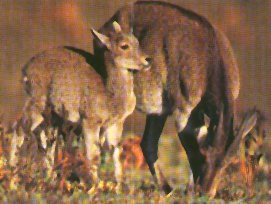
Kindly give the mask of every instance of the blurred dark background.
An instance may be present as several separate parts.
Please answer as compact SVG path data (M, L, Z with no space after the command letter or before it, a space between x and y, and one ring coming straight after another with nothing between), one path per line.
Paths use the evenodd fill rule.
M66 45L74 46L92 52L92 37L90 31L91 27L98 29L106 20L114 14L116 10L127 3L134 2L127 0L26 0L22 1L18 0L0 0L0 7L0 114L4 114L4 118L6 123L13 121L21 113L25 98L21 82L21 68L31 57L41 51L55 46ZM255 105L267 113L270 118L271 112L271 92L270 94L271 83L271 0L229 0L225 1L217 0L170 0L168 1L193 10L198 13L206 17L215 25L225 32L232 44L241 72L241 90L238 105L238 109L242 110ZM136 132L141 135L144 127L144 121L143 116L136 112L126 123L126 131ZM169 132L174 131L171 120L164 131Z

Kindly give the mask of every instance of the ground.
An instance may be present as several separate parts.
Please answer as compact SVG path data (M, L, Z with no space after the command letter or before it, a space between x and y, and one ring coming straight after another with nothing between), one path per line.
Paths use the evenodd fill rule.
M126 188L120 193L116 193L113 172L114 169L110 153L106 151L103 156L103 163L100 168L101 177L104 182L100 184L100 189L91 194L87 192L89 189L86 184L81 184L78 175L82 176L85 172L85 160L82 145L82 141L75 142L71 155L66 152L58 151L57 163L54 167L55 171L58 175L56 179L47 175L42 158L42 152L38 151L34 141L26 148L31 149L31 154L26 157L23 153L20 162L16 169L9 168L6 160L8 153L8 141L11 135L2 135L2 147L4 147L1 151L2 158L1 162L0 183L0 203L95 203L186 203L271 203L271 184L270 165L267 160L270 155L265 155L260 163L254 186L247 188L245 179L241 175L237 164L231 168L223 178L217 195L215 199L209 199L205 196L195 195L192 193L187 193L187 188L189 181L189 167L185 153L182 149L175 135L162 135L160 143L160 156L164 172L174 190L170 195L166 196L159 192L155 187L148 169L144 163L139 166L135 164L137 159L136 157L125 165L126 182ZM138 150L138 141L131 149ZM133 138L132 133L123 138ZM123 162L127 156L127 150L125 155L123 155Z

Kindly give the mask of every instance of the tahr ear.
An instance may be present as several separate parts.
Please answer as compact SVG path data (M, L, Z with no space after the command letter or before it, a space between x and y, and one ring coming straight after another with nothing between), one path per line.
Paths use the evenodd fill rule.
M121 33L122 31L120 24L118 22L114 21L113 24L114 31L117 33Z
M109 37L107 37L107 36L100 33L93 29L91 29L92 35L93 33L94 38L98 39L99 41L109 49L111 49L111 45Z

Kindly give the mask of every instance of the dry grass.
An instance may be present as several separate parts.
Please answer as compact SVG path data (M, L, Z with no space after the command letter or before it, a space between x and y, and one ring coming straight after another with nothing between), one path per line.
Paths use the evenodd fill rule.
M103 155L103 163L100 168L101 176L104 182L100 184L100 188L93 194L88 194L90 185L85 182L88 178L86 160L82 146L82 142L76 140L73 145L73 148L68 151L64 151L63 148L58 148L56 155L56 163L54 167L56 178L47 175L46 167L44 164L44 153L38 149L35 138L29 139L27 143L22 147L19 165L14 169L10 168L7 163L7 156L9 152L9 146L10 134L5 134L1 128L1 146L0 151L1 155L0 180L0 202L11 203L26 203L30 202L37 203L49 203L53 202L62 203L86 203L90 202L113 203L179 203L190 203L194 202L199 203L209 202L226 203L230 201L241 202L253 202L268 203L271 199L271 169L270 164L264 156L261 161L252 186L248 186L245 177L241 176L240 167L240 162L236 161L228 170L221 183L217 196L214 200L209 200L206 196L195 195L191 192L187 192L188 174L188 165L185 157L185 153L177 146L171 145L177 141L172 141L172 135L163 135L162 138L160 152L171 151L165 156L161 157L164 171L170 182L174 187L173 193L168 197L160 194L155 187L149 172L144 163L141 163L141 156L138 151L140 138L128 136L124 138L123 145L125 154L122 155L122 160L126 170L126 181L127 187L123 193L117 194L115 188L113 165L110 153L106 152ZM174 155L178 158L171 159Z

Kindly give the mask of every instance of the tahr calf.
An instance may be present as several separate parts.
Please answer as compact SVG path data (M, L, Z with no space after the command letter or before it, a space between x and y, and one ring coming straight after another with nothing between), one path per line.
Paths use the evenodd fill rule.
M45 51L33 57L23 69L23 80L25 84L25 89L28 94L28 100L25 106L22 119L24 128L27 133L33 132L44 120L44 113L48 107L66 122L79 123L82 127L86 150L86 154L90 167L90 174L93 178L94 186L98 181L98 167L100 158L99 141L100 135L102 132L108 143L114 150L113 156L115 167L115 176L119 185L123 180L123 176L121 164L119 158L121 150L119 144L122 133L124 120L133 112L136 104L136 100L134 92L133 75L134 71L146 70L150 68L150 58L140 50L139 43L133 34L129 32L123 32L120 26L117 22L112 22L113 27L113 31L106 36L94 30L92 32L95 38L106 47L105 58L106 69L108 76L104 82L100 75L86 62L85 58L74 51L63 47Z

